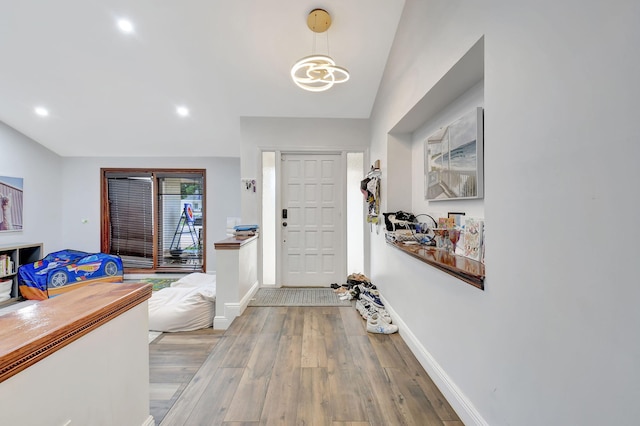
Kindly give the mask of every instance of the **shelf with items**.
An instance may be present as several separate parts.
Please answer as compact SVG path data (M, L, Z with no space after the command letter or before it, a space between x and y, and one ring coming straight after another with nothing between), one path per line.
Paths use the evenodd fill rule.
M481 262L440 249L428 246L419 245L415 243L411 244L407 244L404 242L397 242L387 241L387 243L419 260L439 269L457 278L484 291L485 269L485 265Z
M20 266L25 264L32 263L42 258L43 248L42 243L18 243L12 244L0 245L0 266L0 283L6 283L5 286L0 285L0 305L10 304L20 299L20 294L18 286L18 278L17 273Z

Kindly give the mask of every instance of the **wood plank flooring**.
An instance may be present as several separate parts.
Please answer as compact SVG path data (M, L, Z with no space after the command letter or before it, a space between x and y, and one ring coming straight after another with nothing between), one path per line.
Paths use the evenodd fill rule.
M165 334L150 344L151 413L160 426L179 425L307 425L350 426L429 425L462 426L462 423L398 334L390 335L371 334L366 332L365 323L353 307L249 307L226 331L200 330L196 332Z
M224 333L210 328L191 332L171 333L164 333L153 341L149 346L150 382L150 412L158 425L169 410L174 404L217 344Z

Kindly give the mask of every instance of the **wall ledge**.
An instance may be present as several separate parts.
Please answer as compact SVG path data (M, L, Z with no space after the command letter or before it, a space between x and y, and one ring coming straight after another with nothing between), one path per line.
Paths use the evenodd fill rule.
M0 382L4 381L110 321L114 318L145 301L151 297L152 288L149 284L95 283L61 296L39 302L0 317Z

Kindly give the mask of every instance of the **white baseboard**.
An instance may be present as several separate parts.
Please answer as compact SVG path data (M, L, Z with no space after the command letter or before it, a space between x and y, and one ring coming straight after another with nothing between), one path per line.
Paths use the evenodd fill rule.
M240 314L242 314L259 288L259 281L255 281L255 282L249 290L245 295L240 302L241 308Z
M142 426L155 426L155 421L154 419L150 414L145 421L146 422L143 422Z
M213 329L216 330L226 330L230 326L232 319L230 319L225 316L220 316L216 315L214 318L213 325Z
M235 317L239 316L242 314L257 291L259 287L259 283L257 280L239 303L225 303L223 315L215 315L213 323L213 328L216 330L226 330L230 325Z
M489 426L488 424L466 396L447 374L429 352L421 343L406 324L387 302L383 297L382 299L385 307L392 316L394 324L398 326L400 334L420 363L465 425Z

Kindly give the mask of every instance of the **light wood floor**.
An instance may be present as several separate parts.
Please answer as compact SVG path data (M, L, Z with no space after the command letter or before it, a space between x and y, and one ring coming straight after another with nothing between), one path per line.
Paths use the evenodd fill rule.
M196 332L164 334L150 345L151 410L157 425L311 425L352 426L437 425L458 426L462 423L398 334L388 335L368 334L365 329L365 323L353 307L250 307L223 333L209 329Z

